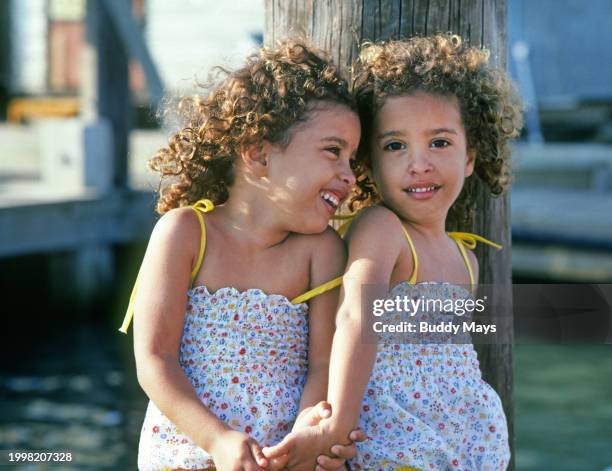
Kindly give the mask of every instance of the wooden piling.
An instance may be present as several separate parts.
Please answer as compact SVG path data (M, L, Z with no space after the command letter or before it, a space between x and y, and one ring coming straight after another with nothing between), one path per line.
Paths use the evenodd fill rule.
M483 46L490 50L492 63L506 68L507 44L506 30L507 0L266 0L264 43L270 45L279 39L295 33L305 34L315 45L327 51L335 62L347 72L358 51L358 45L365 40L380 40L430 34L438 32L451 32L459 34L473 46ZM502 400L507 419L513 459L508 469L514 469L514 449L513 356L511 261L511 240L508 195L493 199L481 185L476 196L478 214L474 224L460 229L481 234L503 245L504 251L498 252L487 248L476 250L480 268L480 284L494 285L489 305L497 307L492 321L503 325L494 344L478 346L478 354L484 378L495 388Z

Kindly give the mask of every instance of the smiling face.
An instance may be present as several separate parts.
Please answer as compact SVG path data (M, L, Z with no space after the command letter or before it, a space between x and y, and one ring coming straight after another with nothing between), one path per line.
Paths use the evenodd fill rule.
M306 113L305 120L295 125L289 130L290 140L286 146L276 144L268 146L267 178L268 186L267 193L292 232L307 233L319 233L325 229L331 217L342 202L348 195L355 183L355 177L351 168L351 161L355 156L360 137L360 125L358 115L344 105L321 101L314 103L310 111Z
M473 172L473 159L468 156L466 138L456 98L418 92L413 95L389 97L375 116L370 149L372 160L372 176L376 183L378 191L384 203L405 220L421 224L444 221L451 206L459 195L465 178Z

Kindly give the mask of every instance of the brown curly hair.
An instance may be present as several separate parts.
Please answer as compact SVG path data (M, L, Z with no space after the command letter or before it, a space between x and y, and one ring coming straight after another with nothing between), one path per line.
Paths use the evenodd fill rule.
M522 126L522 104L505 72L488 64L489 52L484 49L466 46L458 35L440 34L426 37L415 37L407 40L363 44L359 58L354 65L353 91L356 97L362 126L362 139L357 160L357 187L350 203L351 210L380 201L373 181L367 176L371 165L369 150L373 121L376 114L384 104L386 97L410 95L419 91L444 96L454 96L458 99L461 116L467 139L467 147L476 157L474 172L487 186L493 195L501 195L510 183L510 150L507 141L518 136ZM477 186L476 178L467 178L461 193L451 208L447 220L448 224L456 226L471 223L475 212L474 196Z
M161 174L161 179L170 177L172 182L159 190L160 196L156 210L162 214L174 208L191 204L200 199L207 198L218 204L225 202L234 179L234 160L244 145L256 145L264 141L286 146L290 139L290 127L302 120L314 100L332 102L344 105L356 112L356 105L347 83L324 55L301 39L280 41L274 48L263 47L259 52L248 57L244 66L232 72L219 68L223 77L207 96L199 95L185 97L180 100L176 112L182 128L170 137L168 146L159 150L149 162L149 167Z

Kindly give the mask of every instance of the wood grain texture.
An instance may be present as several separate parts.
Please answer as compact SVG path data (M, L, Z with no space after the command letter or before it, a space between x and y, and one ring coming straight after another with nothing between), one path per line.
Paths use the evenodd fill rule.
M291 36L305 36L311 40L314 45L328 52L334 62L342 68L346 75L350 69L350 65L356 57L358 46L361 40L362 20L362 2L355 0L312 0L308 1L294 0L265 0L265 11L264 44L269 46L274 44L278 41Z
M373 41L402 38L439 32L459 33L470 45L489 48L493 64L505 67L507 46L506 30L507 0L266 0L266 24L264 38L267 45L287 34L292 28L302 28L313 39L314 44L327 50L335 61L347 71L359 45L366 40ZM483 377L493 386L501 397L508 421L513 458L509 468L514 470L514 428L512 330L511 249L509 203L508 195L493 199L481 186L475 199L478 206L478 218L472 226L459 229L481 234L504 245L504 250L500 252L488 248L476 250L480 266L480 283L495 286L489 304L497 307L492 321L504 326L493 345L485 345L477 347Z

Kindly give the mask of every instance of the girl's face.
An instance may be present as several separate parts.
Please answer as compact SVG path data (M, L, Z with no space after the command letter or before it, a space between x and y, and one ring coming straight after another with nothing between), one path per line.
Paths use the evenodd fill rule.
M372 175L384 203L405 220L421 224L431 222L444 221L451 206L459 195L466 177L472 174L474 159L468 153L465 132L456 98L418 92L413 95L389 97L375 117L370 150L372 158Z
M275 203L290 231L302 233L319 233L325 229L331 217L355 184L355 178L350 165L355 156L360 137L360 124L358 115L343 105L322 101L314 102L312 110L305 115L305 121L297 123L289 130L290 140L286 147L279 144L269 146L267 179L269 184L268 195Z

